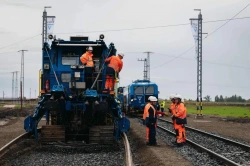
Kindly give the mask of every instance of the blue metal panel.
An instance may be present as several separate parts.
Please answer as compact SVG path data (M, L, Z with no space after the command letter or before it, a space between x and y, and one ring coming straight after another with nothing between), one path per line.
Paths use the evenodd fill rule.
M98 97L98 94L96 90L91 90L87 89L85 95L87 97Z

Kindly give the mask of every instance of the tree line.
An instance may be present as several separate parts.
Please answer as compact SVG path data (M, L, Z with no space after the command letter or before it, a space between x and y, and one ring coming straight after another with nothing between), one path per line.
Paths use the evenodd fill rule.
M230 97L226 97L228 96L223 97L222 95L216 95L214 99L214 102L250 102L250 99L247 100L241 97L242 96L233 95ZM206 95L203 99L204 99L203 101L207 102L211 102L212 100L211 96L210 95ZM187 99L185 100L190 101L195 101L197 100Z
M233 95L230 97L223 97L221 94L220 96L216 95L215 98L215 102L246 102L246 99L243 99L241 96Z

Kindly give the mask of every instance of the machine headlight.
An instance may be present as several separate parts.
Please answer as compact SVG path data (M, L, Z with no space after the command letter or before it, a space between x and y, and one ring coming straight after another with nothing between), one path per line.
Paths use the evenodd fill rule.
M71 65L71 69L76 69L78 67L75 65Z
M84 67L84 65L78 65L79 70L80 69L83 69Z
M80 72L75 72L75 76L76 78L80 78Z
M131 103L133 100L134 99L131 99Z

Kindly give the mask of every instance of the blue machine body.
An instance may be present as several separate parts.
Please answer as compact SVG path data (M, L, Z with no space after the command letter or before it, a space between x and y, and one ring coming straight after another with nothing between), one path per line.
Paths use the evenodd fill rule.
M159 93L157 84L147 80L137 80L135 81L127 87L127 89L124 94L125 94L125 100L127 112L137 112L137 114L141 114L142 113L144 108L148 101L148 97L150 96L154 96L158 98L158 93Z
M42 58L42 73L40 77L41 91L41 100L35 110L34 114L26 118L24 122L24 129L28 132L33 132L37 139L37 126L42 117L46 115L46 120L52 119L50 123L53 125L64 125L67 130L72 135L76 133L80 133L85 134L89 127L99 125L113 125L115 139L118 140L120 133L128 131L130 126L129 121L122 113L121 103L118 96L104 92L104 88L106 79L106 68L105 59L117 53L113 42L108 47L103 40L90 41L86 40L77 40L67 41L53 39L51 46L47 43L44 43ZM93 50L94 72L93 70L92 88L86 88L86 82L85 73L87 67L82 64L79 58L85 53L88 46L92 46ZM112 119L112 124L107 124L106 122L108 117Z

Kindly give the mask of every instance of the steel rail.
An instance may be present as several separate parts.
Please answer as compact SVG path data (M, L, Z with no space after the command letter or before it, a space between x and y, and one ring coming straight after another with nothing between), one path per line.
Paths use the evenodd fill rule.
M125 159L125 165L128 166L133 166L134 164L133 163L131 150L129 142L125 133L123 132L122 134L123 140L125 147L125 157L126 161Z
M218 139L231 144L235 145L248 150L249 152L250 150L250 146L236 141L226 138L210 133L208 133L208 132L197 129L191 127L185 126L185 128L196 132L201 133L205 135L210 136L214 138ZM157 119L165 122L173 124L172 123L172 122L161 118Z
M16 144L23 139L26 138L32 134L28 132L29 133L24 133L18 136L11 141L5 145L0 149L0 158L4 156L11 147ZM41 128L39 128L38 131L39 133L41 130Z
M240 166L240 164L236 163L235 162L228 159L223 156L221 156L221 155L214 152L194 142L190 140L186 139L186 142L199 149L208 153L212 156L226 164L230 166ZM175 135L175 133L161 126L157 125L157 127L173 135Z

